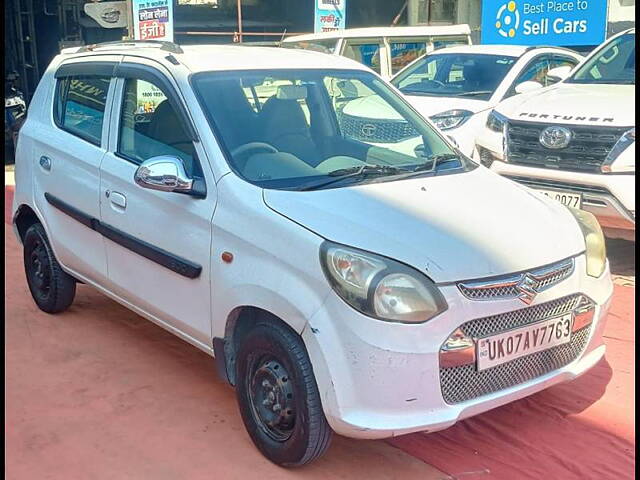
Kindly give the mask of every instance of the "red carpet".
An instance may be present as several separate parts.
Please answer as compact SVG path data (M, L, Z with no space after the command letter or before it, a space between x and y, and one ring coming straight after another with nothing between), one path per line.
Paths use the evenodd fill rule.
M10 186L5 185L5 223L10 224L11 222L11 213L12 203L14 191L14 186L10 185Z
M635 363L634 300L635 288L616 286L605 335L607 347L606 359L585 375L573 382L556 386L530 397L464 421L447 430L429 435L415 434L388 440L391 444L460 480L489 479L547 479L551 480L588 479L632 479L635 462L634 398ZM9 224L13 187L5 187L5 222Z

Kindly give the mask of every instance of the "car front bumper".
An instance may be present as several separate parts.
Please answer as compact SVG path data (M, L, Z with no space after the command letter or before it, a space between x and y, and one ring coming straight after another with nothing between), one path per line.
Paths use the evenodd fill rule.
M302 335L311 358L326 417L336 433L355 438L385 438L420 431L431 432L447 428L460 420L524 397L558 383L574 379L592 367L603 357L605 349L602 336L613 289L608 267L603 275L596 279L585 275L585 259L583 254L575 259L575 268L571 276L545 291L540 292L530 307L578 293L587 296L595 306L593 319L585 345L575 359L560 368L519 384L454 404L445 402L440 380L439 352L442 345L456 328L468 321L521 309L526 306L518 299L484 301L470 300L463 296L455 285L442 286L441 290L449 306L448 310L426 323L415 325L391 323L372 319L356 312L334 294L330 295L324 305L310 320Z

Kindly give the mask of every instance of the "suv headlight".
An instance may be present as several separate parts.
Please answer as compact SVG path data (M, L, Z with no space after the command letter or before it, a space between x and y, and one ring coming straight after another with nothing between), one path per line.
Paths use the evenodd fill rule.
M506 125L507 119L506 117L500 114L493 109L488 116L486 124L487 128L495 132L504 133L504 129Z
M320 255L323 271L334 291L349 305L363 314L381 320L404 323L422 323L434 317L447 309L446 301L433 282L424 275L410 267L390 259L356 249L325 241L321 247Z
M580 227L584 236L586 249L586 253L587 275L594 277L600 277L605 269L606 263L606 248L604 236L601 228L595 216L589 212L577 209L571 207L567 207L574 216Z
M634 127L623 134L614 145L607 156L601 167L601 171L604 173L608 173L612 171L611 166L615 161L629 146L635 142L635 127Z
M473 112L466 110L451 110L429 117L432 122L441 130L446 130L458 127L467 121L473 114Z

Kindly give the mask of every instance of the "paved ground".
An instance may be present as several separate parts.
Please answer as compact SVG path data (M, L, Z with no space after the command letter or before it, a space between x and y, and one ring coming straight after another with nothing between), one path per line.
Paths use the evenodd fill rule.
M208 356L86 286L79 286L75 303L65 315L51 316L38 311L28 293L22 267L21 251L9 227L5 224L6 412L6 454L5 473L9 479L146 479L253 478L258 475L262 478L332 478L437 479L506 478L468 469L448 470L450 476L420 460L428 457L399 442L399 450L386 442L358 441L337 437L326 456L303 470L287 471L270 464L256 451L244 429L237 410L233 390L217 379ZM610 241L608 251L616 283L627 287L617 291L630 292L635 286L635 246L627 242ZM625 424L629 415L604 398L590 407L605 415L609 410L614 425ZM473 435L476 423L467 421L461 427ZM624 398L632 397L632 391L624 389ZM618 389L621 383L613 381L608 386ZM563 435L560 423L557 434Z

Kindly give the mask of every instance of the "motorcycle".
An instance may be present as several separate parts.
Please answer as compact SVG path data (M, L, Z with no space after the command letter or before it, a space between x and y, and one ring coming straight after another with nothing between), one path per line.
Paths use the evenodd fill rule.
M18 89L9 84L5 89L5 151L10 150L15 150L17 139L18 131L25 118L27 109L24 95Z

